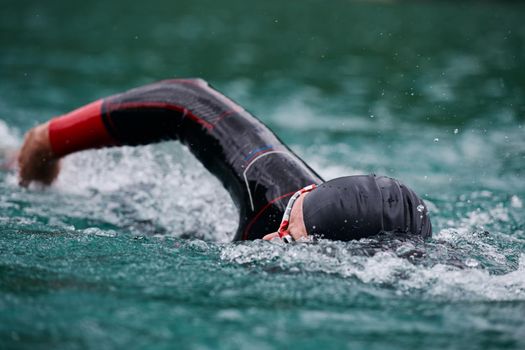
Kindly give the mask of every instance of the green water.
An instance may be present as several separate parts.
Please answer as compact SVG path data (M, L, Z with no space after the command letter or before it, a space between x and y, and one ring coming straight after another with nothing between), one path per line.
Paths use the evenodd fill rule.
M0 172L0 349L209 349L286 348L309 349L454 349L525 348L525 68L525 6L517 2L445 2L257 1L154 1L139 3L119 0L90 2L3 0L0 7L0 149L16 148L29 127L98 98L168 77L202 77L257 115L325 178L370 172L398 177L424 196L432 212L434 238L426 242L388 237L346 243L336 242L284 246L263 242L228 243L236 228L237 213L226 191L177 143L87 152L66 158L58 183L48 189L19 189L14 172Z

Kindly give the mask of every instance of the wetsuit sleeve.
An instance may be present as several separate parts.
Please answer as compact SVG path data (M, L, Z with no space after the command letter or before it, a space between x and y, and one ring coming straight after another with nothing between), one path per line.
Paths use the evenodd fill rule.
M49 137L53 153L60 157L79 151L94 148L98 148L113 145L115 142L107 130L102 120L101 113L102 100L98 100L60 117L52 119L49 125Z

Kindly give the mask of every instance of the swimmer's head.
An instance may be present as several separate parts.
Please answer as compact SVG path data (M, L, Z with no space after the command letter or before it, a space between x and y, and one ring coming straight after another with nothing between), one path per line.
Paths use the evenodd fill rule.
M293 201L286 231L293 239L297 240L308 235L326 239L346 241L372 236L382 232L392 232L409 233L426 237L430 236L432 228L425 204L412 190L394 179L382 176L368 175L342 177L326 182L309 191L305 191ZM267 240L280 237L279 231L263 237Z
M425 203L409 188L398 181L389 177L370 175L360 175L337 178L320 185L305 197L303 203L303 214L306 231L310 235L328 239L345 241L367 237L383 232L392 232L409 233L426 237L431 236L431 223L429 219Z

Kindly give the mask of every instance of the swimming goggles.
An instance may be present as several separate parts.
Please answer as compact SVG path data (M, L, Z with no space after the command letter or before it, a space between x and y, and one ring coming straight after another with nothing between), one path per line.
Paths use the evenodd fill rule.
M290 215L292 208L294 204L300 195L311 191L317 187L316 183L311 185L307 186L296 192L294 194L290 199L287 205L280 225L278 230L278 234L281 239L286 243L290 243L294 241L294 239L291 235L288 230Z

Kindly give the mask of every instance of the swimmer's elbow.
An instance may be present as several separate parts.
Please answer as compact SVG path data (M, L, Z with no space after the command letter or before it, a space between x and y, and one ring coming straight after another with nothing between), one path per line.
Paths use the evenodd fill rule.
M194 78L192 78L186 79L186 80L196 85L207 86L209 86L209 84L205 79L198 77Z

